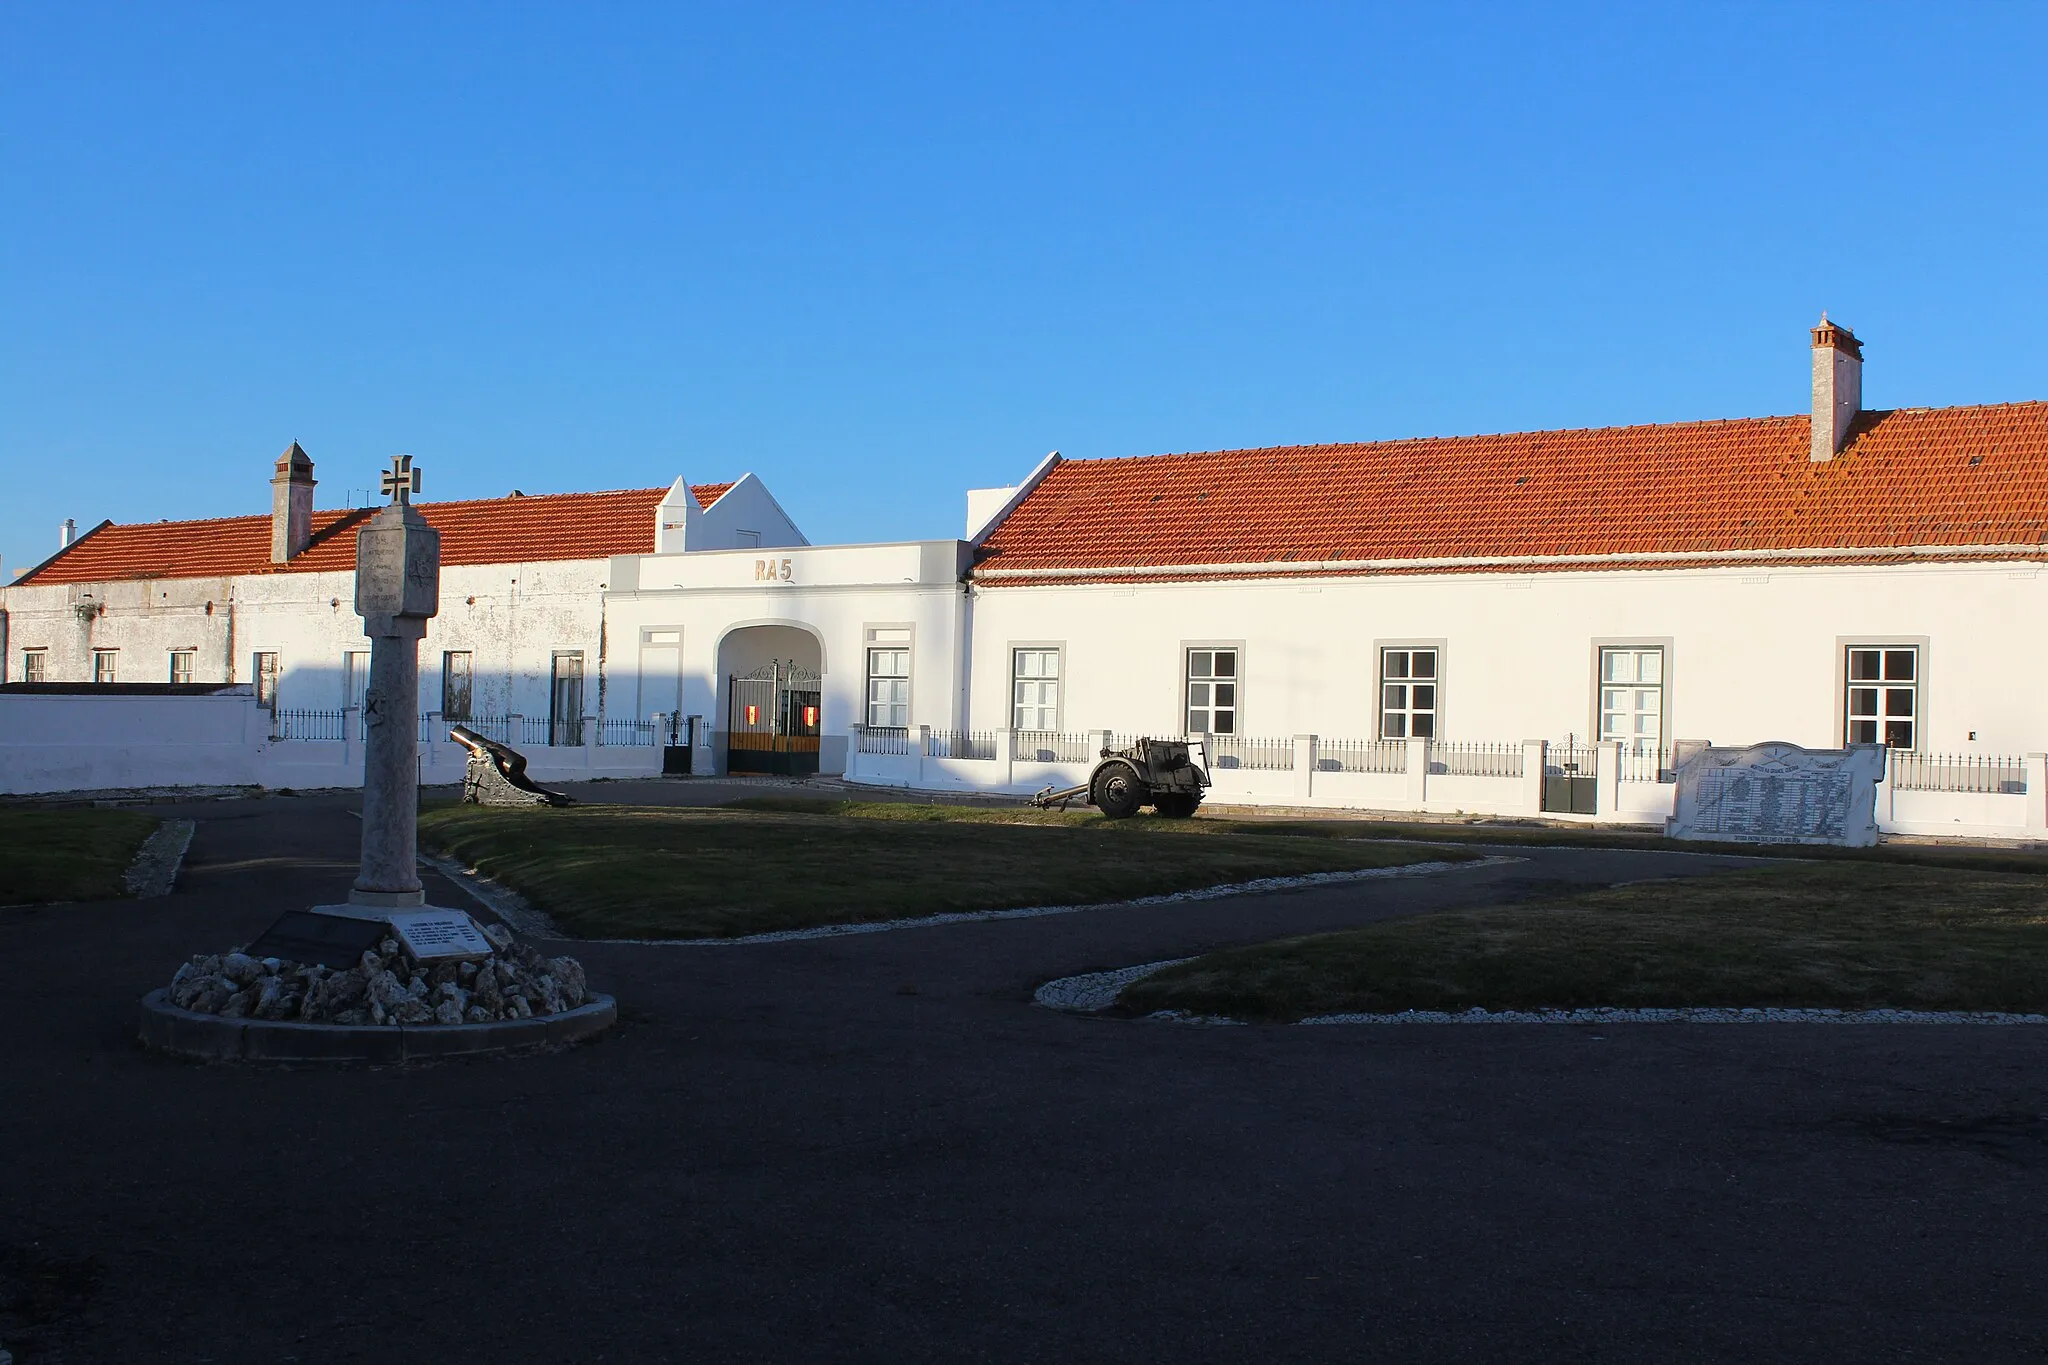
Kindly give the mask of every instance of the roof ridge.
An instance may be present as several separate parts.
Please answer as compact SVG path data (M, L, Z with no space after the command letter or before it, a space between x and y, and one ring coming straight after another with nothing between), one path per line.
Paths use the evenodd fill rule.
M1355 451L1375 448L1547 436L1570 437L1645 431L1674 432L1686 429L1752 425L1760 427L1811 421L1809 413L1741 417L1689 419L1681 421L1395 437L1368 440L1285 444L1281 445L1147 453L1136 455L1067 458L1065 464L1099 465L1124 462L1270 454L1285 452ZM1865 420L1896 414L1919 416L2048 407L2048 400L2021 400L2002 403L1862 410L1858 415Z

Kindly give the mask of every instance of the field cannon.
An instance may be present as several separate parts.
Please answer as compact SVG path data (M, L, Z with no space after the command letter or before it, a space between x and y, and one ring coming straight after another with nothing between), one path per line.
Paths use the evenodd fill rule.
M575 804L572 797L540 787L526 775L527 760L522 754L458 723L449 730L450 738L468 751L462 800L467 803L497 806L564 806Z
M1087 783L1064 789L1048 787L1029 799L1039 809L1064 808L1069 802L1079 800L1093 805L1109 818L1122 819L1149 805L1160 815L1183 819L1194 815L1211 780L1198 757L1207 757L1186 741L1143 738L1124 750L1103 749Z

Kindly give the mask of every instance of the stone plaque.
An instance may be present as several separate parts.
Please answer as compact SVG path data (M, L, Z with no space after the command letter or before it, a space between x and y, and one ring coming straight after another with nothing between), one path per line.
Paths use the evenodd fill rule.
M438 610L438 533L410 506L393 503L382 510L357 535L356 612L366 619L366 630L378 619L403 618L422 620L435 616Z
M275 957L289 961L340 969L355 966L365 951L374 949L390 930L381 920L344 917L310 911L285 911L245 952L255 958Z
M1826 844L1868 846L1876 843L1875 789L1884 772L1886 757L1882 745L1857 745L1842 749L1810 750L1790 743L1767 743L1741 748L1719 748L1709 745L1680 745L1675 810L1665 832L1673 838L1763 844Z
M468 915L460 911L431 909L427 910L390 912L387 918L392 930L413 960L423 963L477 959L492 956L493 948Z

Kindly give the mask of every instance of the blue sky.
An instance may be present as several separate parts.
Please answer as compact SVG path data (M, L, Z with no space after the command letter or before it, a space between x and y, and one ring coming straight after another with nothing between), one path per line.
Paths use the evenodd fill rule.
M1825 307L1865 338L1871 407L2048 398L2042 242L2048 6L821 6L817 7L0 5L0 579L48 554L60 519L133 521L267 511L269 462L296 437L318 462L321 506L342 506L398 450L418 457L430 499L762 476L814 541L958 535L966 487L1013 481L1053 447L1072 457L1793 412L1807 406L1806 330Z

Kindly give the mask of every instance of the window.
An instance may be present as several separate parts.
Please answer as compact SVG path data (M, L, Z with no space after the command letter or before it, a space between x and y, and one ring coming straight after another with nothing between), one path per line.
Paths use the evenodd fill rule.
M1059 726L1060 652L1057 648L1013 649L1013 729L1023 731L1055 732Z
M444 720L453 722L468 721L472 715L472 651L446 651L443 655L443 673L440 712Z
M761 544L761 533L756 530L736 529L735 534L736 546L743 548L758 548Z
M195 650L175 650L170 652L170 682L174 684L189 683L193 681Z
M46 669L47 652L43 649L26 650L23 655L23 681L31 683L40 683L47 680Z
M1238 651L1231 649L1191 649L1186 652L1186 733L1191 734L1229 735L1237 733L1238 693Z
M909 649L897 647L869 647L867 657L867 724L870 728L907 729L909 717Z
M94 683L99 684L111 684L117 680L117 662L118 650L94 650L93 654L94 672Z
M1439 686L1438 651L1434 648L1382 648L1380 704L1381 717L1380 734L1382 739L1435 738Z
M575 746L583 744L583 655L581 651L558 651L553 654L550 743L554 745Z
M1630 755L1652 756L1660 752L1663 726L1663 650L1659 647L1612 647L1599 650L1599 731L1602 741L1622 742Z
M1909 646L1871 647L1851 646L1847 652L1846 740L1852 744L1880 743L1893 748L1914 749L1917 739L1918 648Z
M273 651L255 652L253 657L252 668L257 703L260 708L274 713L277 706L278 654Z
M352 707L360 714L364 709L369 676L371 656L368 651L346 651L344 657L344 707Z

